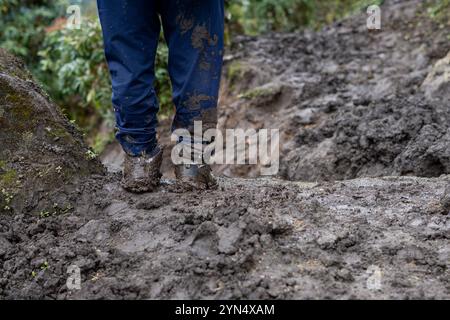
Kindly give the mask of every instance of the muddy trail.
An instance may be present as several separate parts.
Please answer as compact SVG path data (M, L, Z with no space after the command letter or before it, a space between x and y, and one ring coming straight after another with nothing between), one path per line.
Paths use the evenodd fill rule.
M126 193L119 187L120 173L106 171L85 147L80 136L23 68L21 63L0 50L0 267L0 298L89 299L278 299L284 298L377 299L450 298L449 262L450 160L449 66L450 60L449 28L442 28L425 14L420 1L387 1L383 8L383 31L369 33L365 26L366 15L355 16L315 33L275 34L254 38L238 38L227 56L226 76L220 112L220 128L280 128L282 136L280 177L256 178L259 168L254 166L224 166L216 168L220 186L218 190L206 193L171 193L169 173L158 192L140 195ZM80 270L81 284L79 289L68 290L67 281L74 267ZM107 167L117 169L120 165L111 153L102 157Z
M318 33L308 32L239 38L228 57L226 92L236 93L225 97L220 119L222 128L280 128L281 140L281 177L290 180L314 181L351 179L359 177L376 177L388 175L408 175L432 177L450 173L450 128L450 102L449 67L450 59L449 24L443 26L428 19L422 1L388 1L382 9L382 31L368 32L364 13L329 27ZM218 169L228 176L258 176L258 166L224 166Z

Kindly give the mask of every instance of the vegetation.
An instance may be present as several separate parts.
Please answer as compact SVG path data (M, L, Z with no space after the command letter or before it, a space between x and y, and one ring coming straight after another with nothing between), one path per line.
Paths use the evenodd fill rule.
M449 23L448 19L450 15L450 0L440 0L430 6L429 10L429 14L433 17L443 22L446 20L447 23Z
M30 0L26 1L18 0L0 0L0 47L6 49L12 53L23 58L30 66L34 66L38 58L37 54L45 37L45 28L52 23L55 18L64 14L64 9L67 4L64 0L59 1L45 0Z
M93 113L105 119L110 119L110 88L109 73L105 63L102 48L101 30L98 23L89 21L84 23L83 28L76 30L65 28L51 32L47 35L38 54L40 59L38 76L45 85L53 98L64 103L67 113L83 127L87 127L86 118Z
M312 28L316 29L321 27L325 24L331 23L341 18L374 4L381 4L383 0L327 0L323 1L309 0L231 0L227 2L227 9L228 29L233 33L258 34L271 31L292 31L306 26Z

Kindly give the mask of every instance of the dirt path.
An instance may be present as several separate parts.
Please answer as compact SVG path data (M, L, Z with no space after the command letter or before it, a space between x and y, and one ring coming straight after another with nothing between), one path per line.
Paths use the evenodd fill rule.
M0 226L3 264L1 268L0 295L7 298L226 298L449 298L449 223L447 215L449 208L449 189L445 197L445 187L450 181L450 175L437 179L399 178L365 179L323 184L292 183L275 180L221 180L221 190L208 194L171 194L163 187L158 193L139 196L124 193L118 189L116 181L111 181L96 193L96 203L78 207L73 214L42 219L23 215L1 219ZM67 267L76 264L82 271L81 290L70 292L66 290Z
M308 32L240 39L229 60L221 117L221 127L283 127L282 177L286 179L262 179L220 178L220 189L210 193L170 193L167 179L158 192L142 195L129 194L119 189L119 173L105 173L84 146L79 135L17 62L0 51L0 220L0 298L48 298L52 299L101 298L242 298L246 299L273 298L428 298L449 299L450 227L450 165L449 98L446 55L450 49L445 30L415 10L420 1L385 1L386 32L368 34L363 16L357 16L317 33ZM224 166L218 172L237 176L254 176L258 168ZM69 268L80 268L81 290L68 290L66 283ZM395 175L417 175L425 177L401 177Z

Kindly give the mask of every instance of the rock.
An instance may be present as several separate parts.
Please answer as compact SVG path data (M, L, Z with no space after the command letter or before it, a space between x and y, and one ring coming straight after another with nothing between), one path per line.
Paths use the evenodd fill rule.
M437 61L432 68L422 85L421 88L425 93L426 96L431 99L441 99L444 101L450 102L450 51L444 58Z
M10 248L12 246L10 242L6 239L4 237L0 236L0 257L3 257Z
M88 157L88 149L84 143L81 135L34 81L24 66L22 62L0 49L0 179L0 211L19 213L24 210L36 213L52 214L54 205L67 207L71 204L67 196L74 190L77 183L94 173L103 174L103 168L99 162ZM44 199L39 194L49 194Z
M441 199L440 202L442 209L443 213L448 214L450 213L450 181L449 184L444 192L444 194Z
M237 250L237 246L240 239L242 235L242 228L240 227L238 221L227 228L220 228L218 231L219 241L218 248L220 252L228 254L233 254Z
M150 196L143 199L136 204L136 208L138 209L149 210L154 210L166 205L170 204L170 200L168 203L167 199L162 199L159 197Z
M78 235L83 238L93 239L96 243L103 241L109 237L109 230L108 226L105 222L97 220L92 220L88 222L83 226L83 227L78 230Z
M322 234L317 238L317 244L322 248L329 248L333 246L336 242L338 238L337 237L335 234L325 230L324 231L320 233Z

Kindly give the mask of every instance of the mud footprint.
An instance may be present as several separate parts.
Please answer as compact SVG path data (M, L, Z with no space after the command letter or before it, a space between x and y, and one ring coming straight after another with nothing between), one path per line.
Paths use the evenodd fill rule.
M213 256L218 254L218 248L219 238L217 232L218 230L216 225L209 221L205 221L207 222L202 223L194 233L194 237L191 243L191 249L192 253L198 256L203 257Z

